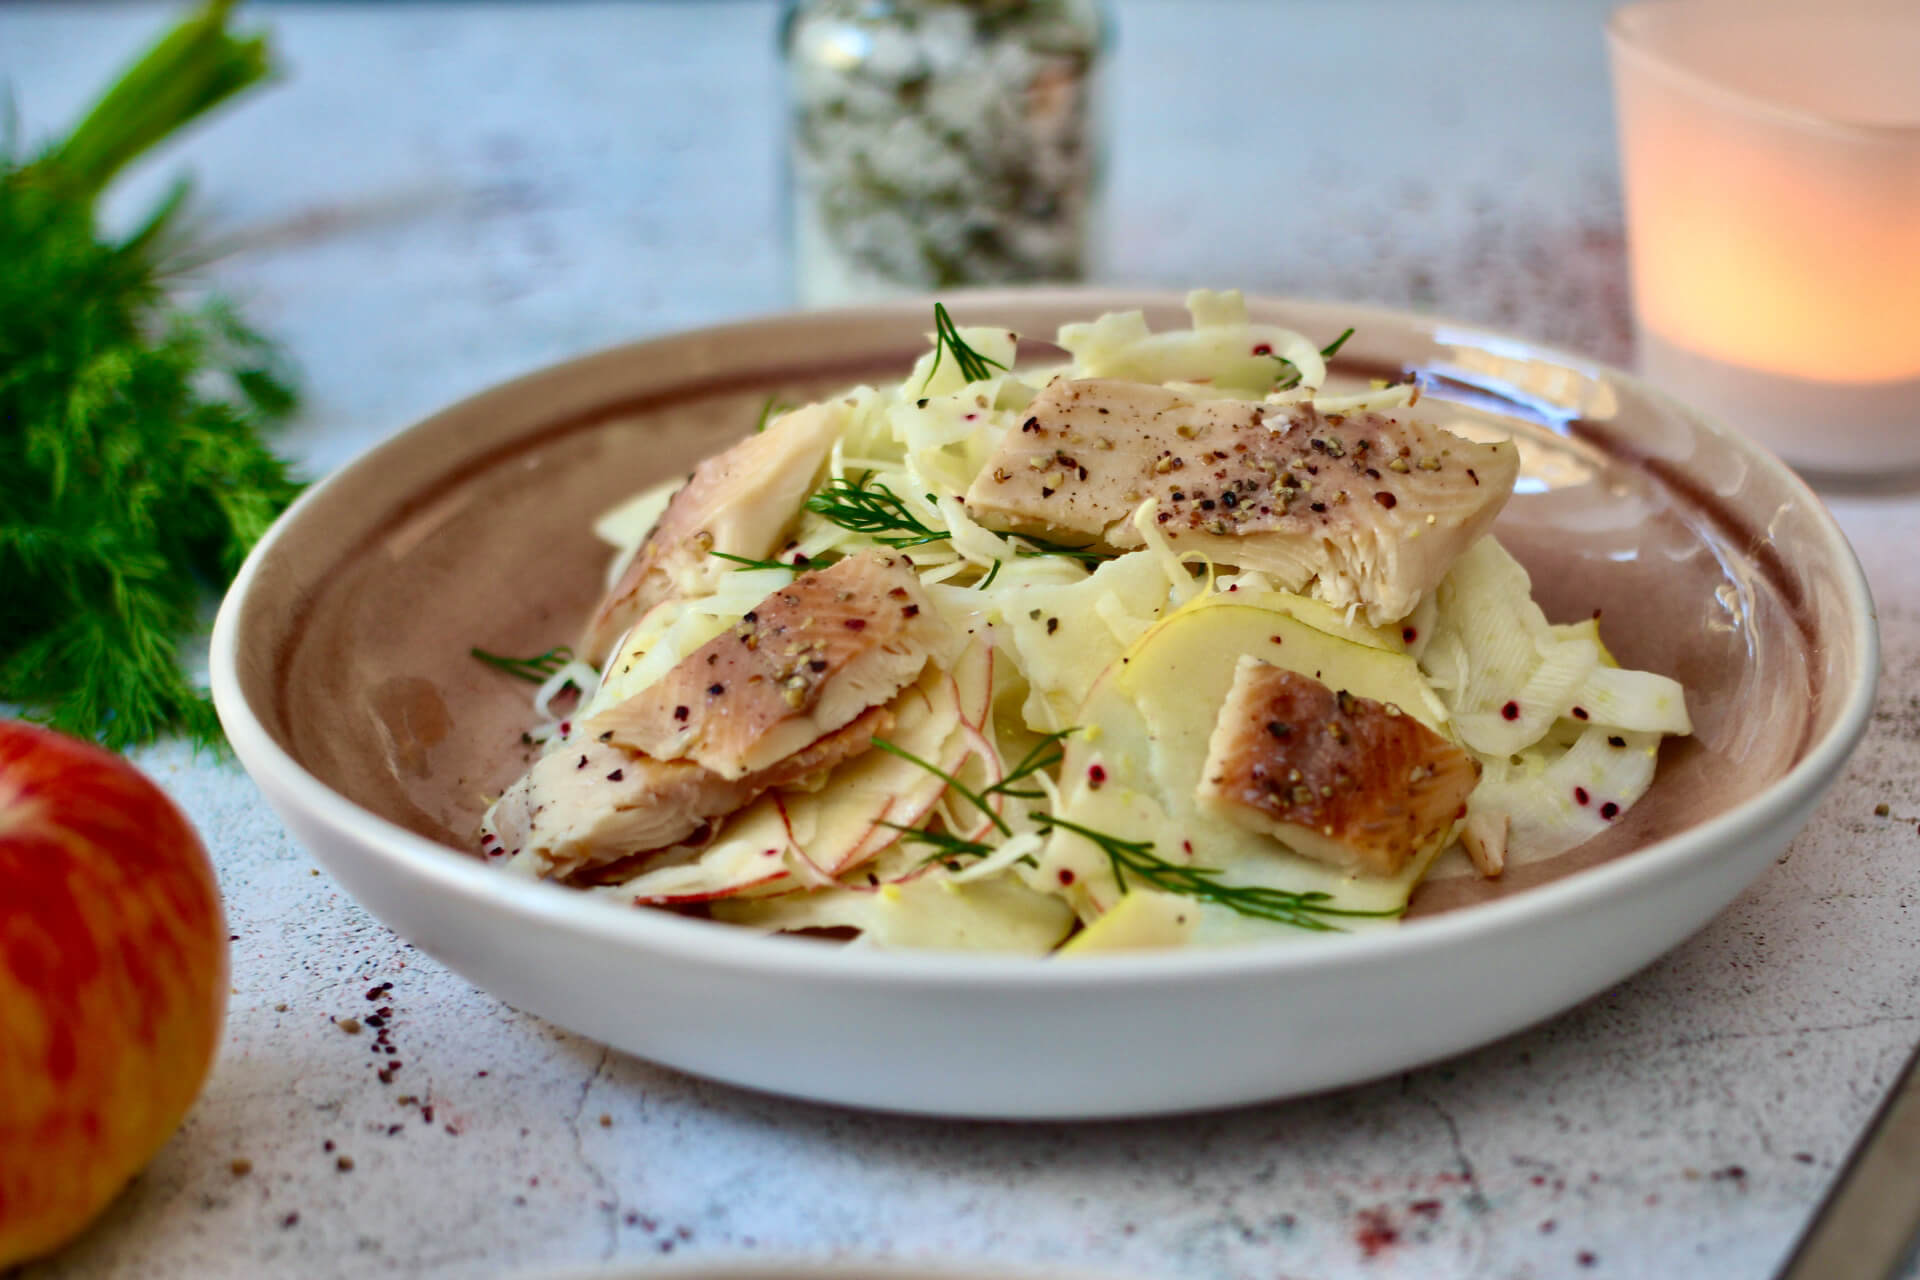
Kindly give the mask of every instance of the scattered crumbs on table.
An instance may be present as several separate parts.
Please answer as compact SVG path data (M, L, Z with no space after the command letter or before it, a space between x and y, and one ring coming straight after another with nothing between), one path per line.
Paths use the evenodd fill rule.
M361 1022L355 1018L350 1017L336 1020L336 1025L344 1032L349 1035L358 1034L361 1029Z
M1883 802L1876 804L1874 811L1874 815L1878 817L1887 817L1890 813L1890 807L1888 803Z
M1381 1206L1361 1210L1356 1216L1353 1238L1365 1258L1372 1259L1400 1240L1400 1232L1390 1219L1386 1206Z
M332 1153L335 1149L335 1142L331 1139L323 1140L322 1147L323 1152Z
M1557 1220L1549 1218L1540 1223L1538 1229L1540 1234L1547 1235L1553 1233L1557 1227Z
M283 1229L289 1229L297 1225L300 1219L299 1211L290 1211L281 1218L280 1225Z
M603 1128L611 1128L613 1121L611 1115L607 1113L602 1113L599 1117L599 1125Z
M253 1165L250 1159L240 1157L232 1160L228 1166L233 1177L244 1177L252 1172Z
M288 1005L283 1002L281 1003L277 1003L273 1006L275 1011L285 1013L288 1009Z
M349 1172L354 1169L355 1163L351 1156L343 1154L337 1157L335 1163L336 1169L341 1172Z
M1810 1165L1815 1163L1815 1157L1811 1152L1795 1152L1792 1157L1796 1161L1801 1163Z
M1577 1260L1580 1266L1590 1268L1596 1265L1598 1261L1597 1255L1592 1250L1582 1250L1577 1255Z

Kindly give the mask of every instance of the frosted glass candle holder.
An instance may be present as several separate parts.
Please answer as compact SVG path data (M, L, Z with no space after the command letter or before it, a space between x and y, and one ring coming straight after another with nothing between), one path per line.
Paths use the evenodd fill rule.
M1616 10L1609 27L1640 362L1648 378L1745 431L1815 477L1920 472L1920 0L1816 4L1718 0L1652 0Z

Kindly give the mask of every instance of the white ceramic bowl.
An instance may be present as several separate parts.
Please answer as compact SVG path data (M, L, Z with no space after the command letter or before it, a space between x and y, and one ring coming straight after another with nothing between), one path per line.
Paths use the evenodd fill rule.
M495 389L413 427L316 486L269 532L234 582L212 637L214 698L238 756L297 838L360 902L399 933L503 1000L648 1059L753 1088L870 1108L979 1117L1093 1117L1171 1112L1294 1095L1364 1080L1457 1053L1550 1016L1632 973L1695 931L1768 867L1804 823L1866 726L1878 662L1869 591L1849 547L1818 501L1781 463L1625 374L1463 326L1364 308L1270 300L1254 311L1313 335L1359 328L1337 367L1348 376L1420 372L1431 406L1519 431L1527 477L1497 531L1531 569L1550 615L1604 606L1608 639L1626 662L1675 673L1688 685L1697 738L1670 747L1652 793L1599 842L1492 882L1429 885L1398 930L1241 949L1048 961L962 954L887 954L759 935L506 877L466 850L483 795L514 775L525 695L465 658L469 643L515 652L571 637L590 606L604 564L585 527L595 510L748 430L764 397L900 375L929 325L924 303L771 318L611 350ZM1059 321L1140 305L1161 325L1181 322L1177 298L1055 289L949 298L957 317L1048 336Z

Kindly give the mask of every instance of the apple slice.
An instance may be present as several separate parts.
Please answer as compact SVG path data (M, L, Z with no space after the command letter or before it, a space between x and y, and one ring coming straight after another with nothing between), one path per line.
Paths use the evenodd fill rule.
M966 645L955 662L950 674L950 680L962 721L978 729L982 728L991 714L997 661L993 629L988 625Z
M732 900L714 905L714 918L770 932L843 928L858 929L863 943L882 947L945 950L986 950L1041 955L1051 952L1073 925L1073 911L1057 896L1037 892L1006 876L961 885L942 877L923 877L873 890L841 887L753 900Z
M838 768L819 792L789 794L785 800L794 840L802 855L826 877L837 877L899 841L902 828L921 821L947 787L943 780L925 768L891 753L875 750ZM930 670L890 705L896 720L887 741L951 774L964 763L967 751L958 686L948 673Z

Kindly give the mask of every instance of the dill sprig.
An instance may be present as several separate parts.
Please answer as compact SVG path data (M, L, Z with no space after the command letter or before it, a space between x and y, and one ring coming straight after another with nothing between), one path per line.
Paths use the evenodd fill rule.
M979 582L975 584L977 589L984 590L991 586L1001 570L1004 562L996 559L987 573Z
M1078 730L1071 727L1062 730L1044 734L1019 762L998 781L984 789L983 794L1000 794L1011 797L1030 798L1043 798L1044 792L1034 790L1015 790L1011 785L1059 765L1064 759L1063 740Z
M1006 371L1007 366L980 353L965 342L943 304L936 302L934 308L936 337L935 358L922 387L929 385L945 353L950 352L965 381L969 384L989 378L993 370Z
M897 745L880 737L874 737L870 739L872 746L914 764L945 782L948 787L977 808L1005 836L1012 836L1012 829L985 798L986 793L974 791L951 774Z
M903 549L949 539L950 533L928 527L909 510L902 499L883 483L873 480L869 470L853 481L839 476L829 480L826 487L808 497L805 504L807 509L844 528L870 536L877 543L895 549Z
M769 395L762 405L754 429L755 435L764 432L772 419L796 407L782 400L776 395Z
M942 861L962 857L983 858L993 852L993 847L983 842L968 840L947 832L882 821L881 825L900 831L903 843L915 843L931 846L934 850L922 862Z
M67 137L23 158L0 127L0 585L0 703L15 703L29 716L119 750L179 730L204 747L222 740L211 703L179 667L179 637L199 630L205 595L227 583L253 544L302 487L261 437L292 414L296 399L288 367L277 349L221 301L184 304L171 295L164 263L180 263L176 229L187 186L177 181L128 238L110 241L95 224L95 200L118 173L157 143L271 73L265 41L228 32L229 1L215 0L186 17L122 74Z
M1077 729L1070 728L1043 735L1026 756L999 780L976 791L941 769L887 740L877 737L871 739L871 745L907 761L940 778L951 789L975 807L1005 836L1013 835L1011 828L987 798L997 794L1010 797L1039 798L1043 792L1013 789L1013 785L1057 764L1065 757L1059 743Z
M734 563L742 569L794 569L795 565L777 560L769 559L759 560L716 550L709 550L708 555Z
M1303 375L1296 365L1285 357L1273 356L1279 366L1276 376L1275 390L1284 391L1298 387ZM1331 359L1355 333L1354 328L1349 327L1327 346L1321 348L1320 353L1324 359Z
M1129 874L1156 889L1221 905L1237 913L1315 931L1342 931L1325 917L1388 917L1400 915L1399 910L1363 911L1330 906L1331 895L1322 891L1292 892L1265 886L1236 886L1217 880L1218 868L1178 865L1156 855L1152 841L1127 840L1054 815L1035 813L1028 815L1044 827L1068 830L1090 841L1106 855L1120 890L1127 891Z
M1048 555L1077 560L1091 568L1116 557L1114 553L1097 549L1090 544L1077 545L1060 543L1028 534L1014 535L1016 541L1028 544L1024 547L1016 547L1016 554L1027 557Z
M507 674L536 684L541 683L575 659L572 650L566 646L558 646L533 657L519 658L495 654L476 646L470 649L471 656Z
M770 569L781 569L799 572L823 568L835 563L841 558L838 553L830 551L824 552L812 557L801 557L791 561L775 559L756 559L711 549L709 555L734 563L737 567L735 571Z

